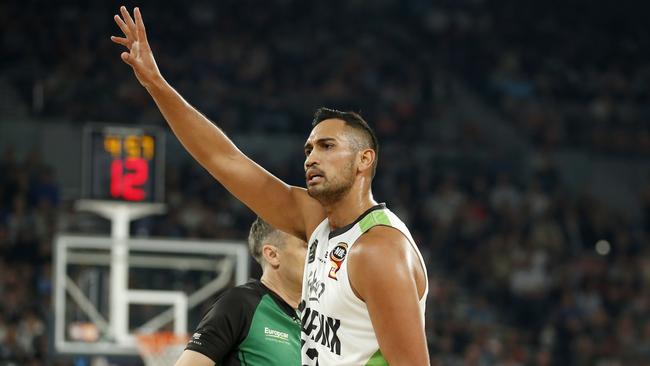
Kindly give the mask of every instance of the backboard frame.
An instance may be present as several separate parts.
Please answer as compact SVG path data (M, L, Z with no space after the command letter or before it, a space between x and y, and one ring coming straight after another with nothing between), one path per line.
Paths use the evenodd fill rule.
M186 268L194 266L206 268L205 260L186 258L175 260L161 256L156 258L154 254L215 255L224 256L215 269L216 278L190 295L179 291L160 291L128 289L119 292L125 296L124 302L127 306L120 309L128 309L128 304L169 304L173 307L163 312L138 328L144 332L155 331L174 318L175 333L187 332L187 312L201 303L231 282L234 266L234 281L236 285L246 283L249 275L249 259L248 248L243 242L128 238L127 243L128 252L153 253L155 260L150 260L149 256L127 254L126 268ZM112 268L112 259L110 255L81 255L77 253L71 253L71 249L81 249L104 250L109 254L115 244L115 237L61 234L56 237L54 284L53 296L55 308L54 343L57 353L65 354L96 355L138 355L135 337L130 333L117 338L113 333L111 339L92 343L67 340L65 332L66 296L70 295L80 308L98 328L114 329L113 319L104 319L95 306L83 294L66 272L69 264L104 265ZM117 320L128 322L128 314L121 314Z

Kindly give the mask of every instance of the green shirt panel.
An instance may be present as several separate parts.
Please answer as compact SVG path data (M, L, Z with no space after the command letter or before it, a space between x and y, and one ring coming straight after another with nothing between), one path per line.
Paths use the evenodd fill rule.
M275 366L300 365L300 325L298 321L291 318L280 308L272 297L268 294L263 296L254 314L248 334L239 347L239 359L242 365L264 365Z

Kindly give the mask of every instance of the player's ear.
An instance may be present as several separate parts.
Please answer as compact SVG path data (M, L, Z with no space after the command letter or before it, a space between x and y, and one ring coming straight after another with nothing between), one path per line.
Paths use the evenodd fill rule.
M279 266L279 259L278 248L275 246L269 244L265 244L262 248L262 254L264 258L265 261L273 267L275 268Z
M375 161L376 157L376 153L373 149L368 148L360 150L358 154L359 162L358 169L363 172L367 171L371 171Z

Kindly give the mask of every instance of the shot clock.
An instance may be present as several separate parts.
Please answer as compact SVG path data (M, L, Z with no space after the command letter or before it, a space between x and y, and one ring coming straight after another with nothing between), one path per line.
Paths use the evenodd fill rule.
M139 126L133 127L91 124L86 126L84 130L84 159L82 194L85 199L133 202L145 202L152 203L161 202L164 198L164 134L159 128Z

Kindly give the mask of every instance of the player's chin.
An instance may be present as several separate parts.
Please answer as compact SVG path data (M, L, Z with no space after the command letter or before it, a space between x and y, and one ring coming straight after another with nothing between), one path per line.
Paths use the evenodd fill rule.
M310 196L314 198L317 198L321 196L323 192L323 188L321 184L319 183L308 183L307 186L307 191Z

